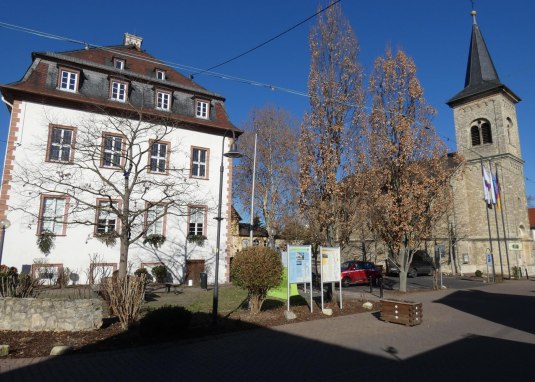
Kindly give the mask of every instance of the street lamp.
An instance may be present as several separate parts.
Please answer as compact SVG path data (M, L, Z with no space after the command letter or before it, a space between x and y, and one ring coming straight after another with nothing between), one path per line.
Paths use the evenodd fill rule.
M223 179L224 167L224 157L231 158L239 158L243 156L243 154L239 152L236 142L234 130L229 130L227 129L223 135L221 156L220 173L219 195L218 210L218 214L216 218L217 222L217 233L215 267L215 277L213 295L213 300L212 319L214 326L217 322L218 306L218 281L219 265L220 245L221 223L223 219L221 216L222 202ZM225 139L229 131L232 132L233 141L229 151L225 153Z
M10 227L11 223L8 219L4 219L0 221L1 230L0 243L0 266L2 263L2 258L4 242L5 234L6 229Z

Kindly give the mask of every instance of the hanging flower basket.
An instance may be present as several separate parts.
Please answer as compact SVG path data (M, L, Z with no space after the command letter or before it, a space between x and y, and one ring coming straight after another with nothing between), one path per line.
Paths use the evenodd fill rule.
M143 244L149 244L156 249L162 246L166 240L166 236L159 234L149 234L151 235L147 235L143 241Z
M116 231L112 231L112 232L101 233L97 233L95 236L98 240L105 244L106 246L111 247L115 246L117 239L119 235Z
M52 231L45 230L40 233L40 234L37 239L37 245L41 252L46 255L50 254L51 250L54 246L55 235Z
M202 247L203 246L206 239L207 239L206 236L202 235L189 235L188 234L187 239L189 243L194 243L197 245Z

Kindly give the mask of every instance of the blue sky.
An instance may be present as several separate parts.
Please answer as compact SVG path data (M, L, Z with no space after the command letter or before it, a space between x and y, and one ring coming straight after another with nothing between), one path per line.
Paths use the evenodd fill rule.
M0 22L13 24L98 45L121 45L124 31L144 37L143 48L160 59L189 67L204 69L220 63L270 38L315 13L320 0L244 0L164 1L152 2L133 0L127 2L103 1L32 1L0 2ZM451 149L455 151L453 116L445 101L463 88L471 29L471 0L391 0L373 1L341 0L342 9L354 29L360 44L360 60L369 74L375 57L382 54L386 46L403 49L414 58L427 99L439 111L434 124ZM528 0L476 0L477 19L502 82L522 98L517 108L528 195L535 195L535 151L529 147L535 136L532 126L535 121L535 50L532 39L535 34L535 2ZM308 34L314 19L260 49L215 70L219 73L306 93L309 64ZM308 99L302 96L213 76L197 75L194 79L201 85L226 97L227 109L232 121L239 127L245 122L252 108L272 104L288 110L300 119L308 107ZM6 84L19 80L30 64L32 51L62 51L80 49L80 45L0 28L0 42L3 54L0 63L0 84ZM3 161L9 116L4 105L0 106L0 155ZM192 72L180 70L186 76Z

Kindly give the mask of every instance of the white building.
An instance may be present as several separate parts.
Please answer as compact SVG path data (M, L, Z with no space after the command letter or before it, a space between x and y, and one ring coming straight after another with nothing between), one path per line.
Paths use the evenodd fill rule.
M124 45L56 53L32 53L33 62L20 81L0 87L3 99L11 114L0 196L0 219L8 219L11 225L6 229L1 263L29 272L55 277L65 268L79 275L79 282L96 279L119 268L122 237L130 239L127 269L132 272L141 267L149 268L162 263L168 267L173 283L192 281L197 284L200 271L207 271L209 281L214 281L219 183L222 148L227 150L238 130L229 120L224 107L224 98L201 87L141 49L142 38L125 34ZM227 232L230 213L232 165L231 159L225 158L222 197L221 253L219 264L219 283L228 280ZM48 254L40 250L36 242L44 234L53 235L53 246ZM152 238L165 237L165 242L157 247L144 242L148 235ZM204 245L186 240L188 235L205 236ZM116 238L116 245L107 245L102 241Z

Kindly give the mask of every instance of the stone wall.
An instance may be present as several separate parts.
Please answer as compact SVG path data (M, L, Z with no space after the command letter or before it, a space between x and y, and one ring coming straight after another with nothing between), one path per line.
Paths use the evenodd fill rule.
M47 299L23 298L0 298L0 330L25 331L80 331L99 329L102 325L103 311L102 299L85 299L69 300Z

